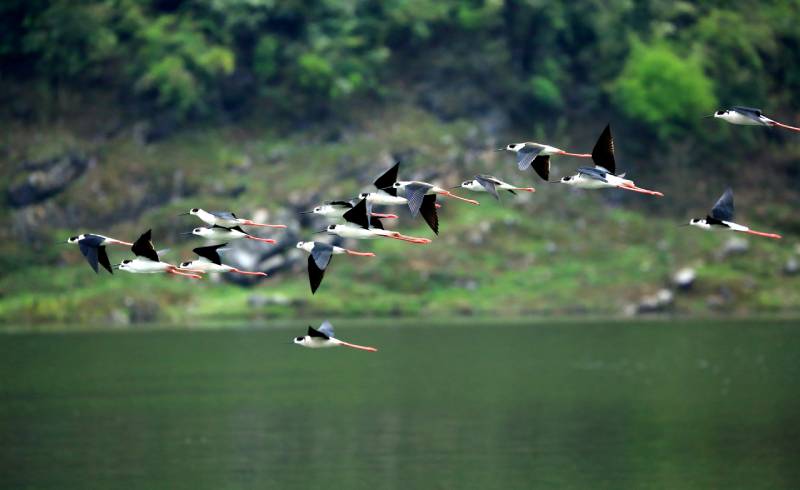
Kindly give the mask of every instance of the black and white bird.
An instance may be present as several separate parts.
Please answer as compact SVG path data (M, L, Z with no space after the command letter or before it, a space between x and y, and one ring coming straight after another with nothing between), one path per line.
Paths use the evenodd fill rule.
M247 239L271 244L275 244L277 240L258 237L251 235L238 226L227 227L216 225L209 227L202 227L194 228L190 233L184 233L186 236L191 234L214 240L220 240L227 241L239 239Z
M370 206L364 198L349 211L343 214L343 219L347 222L344 224L331 224L323 231L343 238L364 239L372 239L380 237L389 238L417 244L428 244L432 240L425 238L419 238L407 236L394 231L384 229L380 219L371 216Z
M377 352L376 348L372 347L357 345L340 340L334 337L334 332L332 324L326 319L317 330L309 325L307 335L295 337L293 342L303 347L315 349L318 348L325 348L342 346L370 352Z
M131 246L134 244L96 234L82 234L80 235L71 237L67 239L66 243L78 245L81 252L89 264L96 273L98 272L98 264L100 265L110 273L113 274L113 270L106 251L106 246L111 245L120 245Z
M301 241L296 244L296 248L303 250L309 253L308 262L308 270L309 284L313 295L319 287L324 277L325 272L331 260L333 255L345 254L355 256L373 257L376 255L371 252L360 252L328 244L323 242L311 241Z
M266 277L267 273L258 271L254 272L250 271L244 271L229 265L223 264L219 253L228 243L223 244L194 248L193 251L200 257L196 260L184 262L179 265L181 269L199 273L215 272L226 273L234 273L244 275L259 276Z
M760 109L740 106L735 106L729 109L716 111L713 115L714 118L719 118L729 123L737 125L748 125L772 127L779 127L800 133L800 128L792 126L776 121L765 116Z
M339 200L329 201L315 207L310 211L303 211L299 214L314 214L333 219L340 219L347 211L351 210L357 201L356 199L348 201L344 200ZM372 212L372 216L378 218L391 219L395 219L399 216L392 214Z
M234 212L226 211L208 211L198 208L193 208L188 212L181 215L192 215L196 216L208 225L214 225L224 227L248 226L278 228L285 228L288 226L281 224L272 224L258 223L251 220L237 217Z
M616 174L616 168L613 139L611 134L610 125L607 125L598 140L591 155L596 167L580 167L574 175L561 178L559 182L576 187L586 189L617 188L655 196L663 197L663 193L642 188L636 186L632 180L624 178L625 174Z
M524 171L532 166L535 172L545 181L549 181L550 167L550 157L554 155L560 155L577 157L582 158L590 158L592 154L575 153L571 153L552 146L533 142L524 142L518 143L510 144L503 148L498 148L497 151L511 151L517 154L518 169Z
M412 217L416 218L420 214L434 233L438 235L439 231L439 223L437 210L440 206L436 201L436 194L417 195L415 200L411 201L404 197L393 195L381 190L376 192L360 193L359 198L365 200L371 205L408 205Z
M760 236L776 239L780 239L781 235L756 231L752 230L746 226L738 224L733 222L734 216L734 204L733 191L729 187L717 201L708 215L704 218L693 218L686 224L708 231L717 231L721 230L726 231L740 232Z
M161 261L158 254L153 246L151 239L151 230L148 230L139 237L133 244L131 248L136 258L123 260L118 266L119 270L135 273L165 273L190 277L197 279L201 279L200 275L184 271L174 265Z
M498 190L504 190L515 195L517 191L534 193L535 189L532 187L518 187L503 181L491 175L482 174L477 176L472 180L465 181L458 187L477 192L489 192L494 198L499 200L499 195Z
M413 213L414 207L418 209L422 202L421 200L422 196L434 194L456 199L475 205L479 205L479 202L456 195L445 189L430 183L419 181L398 181L399 161L374 181L374 185L380 190L392 196L398 196L406 198Z

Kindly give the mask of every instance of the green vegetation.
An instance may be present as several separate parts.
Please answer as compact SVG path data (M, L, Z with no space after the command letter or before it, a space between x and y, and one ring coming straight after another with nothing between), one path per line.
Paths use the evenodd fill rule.
M11 1L0 4L0 179L10 187L36 180L44 161L71 153L88 157L84 173L53 195L27 205L0 202L0 261L0 322L173 321L296 315L487 315L614 314L667 284L674 270L689 264L699 272L694 290L678 294L674 312L699 313L725 308L744 313L783 313L800 311L797 278L781 274L800 233L797 217L799 140L784 133L701 119L716 108L736 104L761 106L775 118L796 124L800 117L799 33L794 22L800 2L671 2L664 0L560 3L434 0L279 2L271 0L93 0ZM309 295L302 262L253 288L164 277L93 276L75 249L51 245L79 229L131 238L152 225L158 248L172 247L172 259L187 258L196 241L181 240L178 234L195 223L175 215L191 206L268 212L278 221L296 219L291 206L354 195L395 159L403 159L405 173L422 172L451 186L480 171L538 188L536 194L496 203L484 194L480 209L448 201L441 212L442 236L428 247L363 242L360 247L378 252L378 260L336 259L318 295ZM666 192L664 200L621 192L573 192L516 172L512 156L491 151L499 143L534 139L577 151L588 151L605 122L613 122L620 168L642 185ZM733 185L744 222L787 235L784 241L748 240L751 249L741 256L717 257L725 237L678 229L676 223L703 213L727 185ZM429 236L430 231L404 216L396 226L405 233ZM554 175L561 176L583 162L554 157ZM289 239L307 239L311 230L294 227Z

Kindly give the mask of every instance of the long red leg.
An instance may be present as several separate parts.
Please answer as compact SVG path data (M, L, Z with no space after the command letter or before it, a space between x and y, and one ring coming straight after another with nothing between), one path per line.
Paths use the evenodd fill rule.
M282 229L287 228L287 225L279 224L269 224L257 223L250 220L244 220L243 219L242 224L248 226L261 227L278 228Z
M373 217L387 219L397 219L398 217L397 215L393 214L381 213L377 213L373 212L372 215Z
M196 279L200 279L203 277L202 276L195 274L188 273L184 273L179 271L175 268L171 268L166 270L167 273L177 275L188 277Z
M632 185L631 186L621 185L617 188L628 190L635 192L651 195L661 197L665 195L662 193L657 191L653 191L637 187Z
M377 352L377 348L372 347L364 346L348 343L349 342L340 341L340 345L348 347L355 349L371 352Z
M435 208L439 209L440 207L441 209L442 205L438 203L435 203Z
M513 188L511 189L517 191L532 192L530 193L535 192L535 188L531 187L526 187L528 188Z
M561 155L577 157L582 158L591 158L592 154L580 153L572 153L564 151L560 152L562 153L558 153Z
M478 205L480 204L478 201L470 199L465 198L454 194L448 191L445 191L440 193L440 194L456 199L467 202L474 205Z
M118 240L112 240L111 242L112 244L119 245L132 246L133 244L129 242L126 242Z
M406 236L396 232L389 235L381 235L390 238L408 242L418 244L427 244L431 242L431 240L426 238L418 238Z
M761 232L753 230L747 230L743 232L745 233L760 236L776 239L781 239L782 237L781 235L777 234Z
M250 275L266 277L268 276L268 274L263 272L244 271L237 269L232 269L231 272L232 272L244 275Z
M345 250L348 255L356 256L373 257L375 256L375 254L371 252L361 252L347 249Z
M782 128L797 132L800 132L800 128L788 125L775 121L774 120L774 124Z
M255 237L251 235L244 236L248 239L254 240L262 242L271 244L275 244L277 240L264 238Z

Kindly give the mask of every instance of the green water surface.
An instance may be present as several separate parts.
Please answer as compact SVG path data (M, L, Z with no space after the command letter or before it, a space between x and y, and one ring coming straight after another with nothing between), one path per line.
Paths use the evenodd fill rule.
M176 488L477 489L759 489L800 488L800 326L790 321L754 322L637 322L515 325L449 325L353 327L338 321L337 334L345 340L379 347L378 354L341 349L307 350L287 343L306 323L293 330L164 331L0 336L0 487L5 489Z

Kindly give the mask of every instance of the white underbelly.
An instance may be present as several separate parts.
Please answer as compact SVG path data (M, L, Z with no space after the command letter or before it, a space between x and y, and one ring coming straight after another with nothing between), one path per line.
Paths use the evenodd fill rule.
M574 185L579 188L586 189L595 189L616 187L616 185L598 180L585 177L586 176L579 175L575 184Z
M162 262L156 262L148 260L135 259L125 270L134 273L158 273L166 271L169 266L169 264Z
M403 197L387 195L371 195L368 197L368 201L372 204L383 205L403 205L408 203L407 199Z
M729 114L727 118L729 122L739 125L755 125L759 126L766 125L763 123L737 113L732 113L734 114Z
M369 239L377 237L374 232L370 230L366 229L347 226L341 226L337 228L336 233L339 236L344 238L365 239Z

